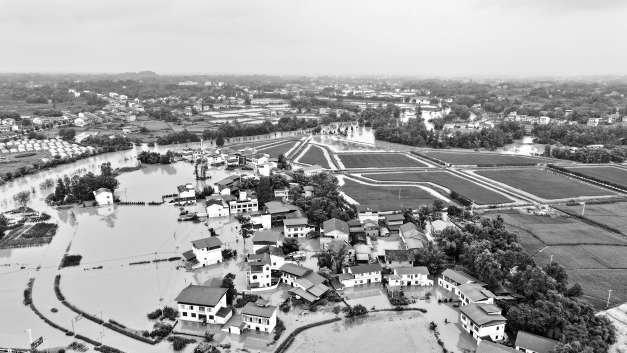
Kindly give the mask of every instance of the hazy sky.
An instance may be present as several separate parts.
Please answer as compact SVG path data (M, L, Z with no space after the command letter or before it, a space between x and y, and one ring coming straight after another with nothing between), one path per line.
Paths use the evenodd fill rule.
M381 74L439 76L470 75L560 75L627 74L627 0L344 0L180 0L0 0L0 72L114 72L151 70L162 73L355 74Z

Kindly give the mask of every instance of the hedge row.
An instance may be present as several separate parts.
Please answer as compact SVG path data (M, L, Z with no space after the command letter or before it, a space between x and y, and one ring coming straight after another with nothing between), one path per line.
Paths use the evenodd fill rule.
M102 345L94 348L97 351L104 353L126 353L116 348L105 345Z
M100 325L104 325L104 321L78 308L67 301L63 299L62 304L63 304L71 310L82 316L87 319L96 323Z
M517 167L534 166L538 164L538 163L531 162L525 163L512 163L505 162L501 163L492 163L476 164L477 167L502 167L506 166L511 167Z
M84 336L79 334L76 334L74 337L80 340L82 340L96 347L101 346L102 344L102 343Z
M548 164L547 167L552 170L557 172L563 174L596 184L602 186L609 186L617 189L624 192L627 192L627 188L625 186L598 178L591 176L589 176L579 172L571 170L551 164Z
M71 331L64 328L56 324L44 316L34 305L32 301L31 292L32 294L32 288L34 284L34 278L31 278L28 283L27 288L24 292L25 292L25 296L28 291L28 300L27 304L32 311L42 320L50 326L65 333L65 334L69 336L74 335ZM26 297L25 302L27 301Z
M297 328L292 332L287 337L277 348L274 353L282 353L286 352L293 342L296 336L302 332L308 329L315 327L320 326L339 321L342 319L338 317L334 317L336 318L321 321L302 326Z
M161 340L155 340L141 335L112 320L109 320L113 322L107 322L102 325L114 331L133 339L149 344L153 345L159 342Z
M58 300L62 302L65 301L65 297L63 295L60 290L60 274L57 274L55 277L54 284L54 288L55 294Z

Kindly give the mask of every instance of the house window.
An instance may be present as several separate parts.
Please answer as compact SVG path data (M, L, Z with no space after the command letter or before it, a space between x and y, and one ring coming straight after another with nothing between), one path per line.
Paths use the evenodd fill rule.
M187 316L187 312L182 312L182 316L185 317Z
M196 317L196 314L195 313L191 313L191 317L194 318Z
M252 278L254 280L258 279L257 278L257 275L253 275Z

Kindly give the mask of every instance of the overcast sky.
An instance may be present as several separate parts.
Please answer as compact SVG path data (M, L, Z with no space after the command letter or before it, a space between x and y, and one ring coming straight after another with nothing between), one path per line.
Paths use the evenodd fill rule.
M180 0L0 0L0 72L119 72L151 70L164 74L171 73L346 74L383 74L437 76L482 75L500 76L627 74L627 0L309 0Z

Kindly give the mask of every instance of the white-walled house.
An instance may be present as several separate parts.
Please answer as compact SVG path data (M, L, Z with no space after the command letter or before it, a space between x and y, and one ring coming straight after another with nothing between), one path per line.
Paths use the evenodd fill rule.
M270 287L272 285L271 280L271 269L272 271L270 256L267 252L260 254L252 254L248 255L246 261L248 268L247 272L248 288L251 289Z
M414 267L408 266L410 267L397 267L393 269L393 274L387 277L389 286L433 286L433 280L428 279L429 273L428 269L424 266L418 266Z
M241 190L239 193L239 198L229 201L230 212L231 214L246 213L258 212L258 199L255 197L249 197L247 192Z
M178 195L178 200L181 201L195 201L196 198L194 186L190 183L184 185L180 185L177 187Z
M316 228L309 226L307 217L296 217L294 218L287 218L283 220L284 228L284 233L285 237L290 238L302 238L306 236L309 232Z
M344 274L340 275L340 280L344 287L353 287L358 285L362 285L374 283L380 283L382 278L382 267L377 263L372 264L362 264L348 267L344 269Z
M494 300L495 296L492 292L485 288L481 285L476 283L467 283L457 287L458 297L461 301L461 305L467 305L473 303L494 304Z
M95 199L96 203L100 206L105 205L112 205L114 201L113 197L113 193L108 189L104 188L100 188L93 192Z
M247 329L249 329L253 331L270 333L274 330L277 320L277 307L268 305L264 306L254 303L248 302L241 311L242 317L242 321Z
M347 242L349 241L349 226L346 222L336 218L333 218L323 222L322 231L320 238L321 247L326 248L331 241L335 240L339 240Z
M438 279L438 285L442 287L449 292L452 291L457 295L459 295L458 286L469 283L478 283L478 280L463 271L459 271L451 269L445 269L441 275Z
M277 246L277 247L282 245L281 236L279 232L272 230L259 230L254 233L252 241L253 241L253 251L257 252L256 251L264 247L269 246Z
M501 308L493 304L471 304L460 307L460 319L463 329L471 335L479 343L484 339L488 339L492 341L502 341L505 337L505 331L506 318L501 315Z
M223 261L222 252L222 243L220 239L216 237L208 237L198 240L192 241L192 250L198 262L198 267L202 267L211 265L219 263Z
M218 288L196 285L190 285L182 290L175 300L178 304L179 320L203 323L218 324L223 324L227 322L232 315L231 309L227 306L226 299L227 288Z
M229 206L220 195L212 195L207 199L206 203L206 207L207 217L210 218L224 217L229 216Z
M268 213L257 213L250 216L250 222L255 226L257 226L254 228L261 229L270 230L272 226L271 223L271 215Z

